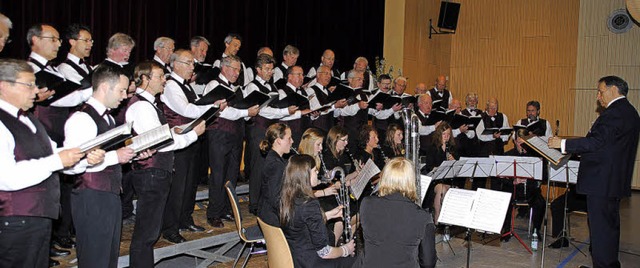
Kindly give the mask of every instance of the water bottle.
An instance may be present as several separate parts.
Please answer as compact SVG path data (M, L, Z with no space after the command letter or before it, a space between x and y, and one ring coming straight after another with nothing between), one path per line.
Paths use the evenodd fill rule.
M449 226L446 226L444 231L443 240L444 241L450 241L451 237L450 239L450 233Z
M531 248L533 251L537 251L538 245L538 238L537 231L534 227L534 230L531 241Z

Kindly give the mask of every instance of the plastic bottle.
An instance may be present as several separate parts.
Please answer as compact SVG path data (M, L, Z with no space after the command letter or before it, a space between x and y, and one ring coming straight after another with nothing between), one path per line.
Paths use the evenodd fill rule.
M534 230L531 241L531 248L533 251L537 251L538 245L538 238L537 231L535 228Z
M449 226L446 226L445 229L443 237L443 241L450 241L451 237L450 236L450 231Z

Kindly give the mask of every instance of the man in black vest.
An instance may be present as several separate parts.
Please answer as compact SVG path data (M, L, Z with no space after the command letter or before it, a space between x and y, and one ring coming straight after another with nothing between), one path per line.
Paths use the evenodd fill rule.
M465 99L465 103L466 107L465 109L461 111L462 114L468 116L478 116L482 114L482 110L478 109L478 96L475 92L470 92L466 95Z
M393 111L392 114L385 118L373 117L373 125L377 132L379 137L386 137L386 133L387 129L390 124L397 124L401 126L403 124L401 116L402 104L398 103L393 105L390 109ZM395 88L400 86L403 81L406 88L406 78L402 77L396 78L396 83L392 83L390 75L383 74L378 77L377 84L377 92L371 94L386 94L395 95ZM391 85L394 84L394 90L391 90ZM404 94L404 87L400 94L400 95Z
M233 221L230 204L224 189L225 181L231 181L231 185L235 187L239 174L242 150L242 141L244 134L244 118L256 116L259 110L258 105L245 109L237 109L231 104L221 112L215 122L207 128L207 136L209 147L209 165L212 172L209 178L209 205L207 209L208 224L216 228L223 228L222 219ZM220 62L221 70L220 75L206 86L204 93L205 95L213 90L228 91L238 97L242 97L242 92L238 92L240 89L233 85L239 77L242 66L240 58L232 54L223 58Z
M221 62L225 57L230 56L236 56L241 46L242 41L239 35L235 34L230 34L225 37L224 41L225 45L225 49L223 53L221 58L215 61L213 65L217 72L215 72L219 74L221 70ZM253 80L254 76L251 68L247 68L244 63L240 62L239 74L237 80L232 84L239 86L245 86Z
M337 68L334 68L335 57L335 53L330 49L326 49L323 53L321 57L321 63L317 68L311 67L307 74L305 78L305 83L311 81L311 84L313 84L313 80L316 79L320 67L323 66L327 67L329 70L331 79L328 86L330 87L337 86L341 82L340 79L341 74Z
M57 144L50 139L44 126L29 111L33 106L36 95L39 91L35 84L33 68L23 60L0 59L0 149L0 166L2 170L0 175L0 234L0 267L47 267L49 254L52 219L58 218L60 189L57 171L73 165L86 155L77 148L63 150L56 148ZM87 162L94 164L102 161L99 150L87 156Z
M364 90L371 91L375 88L375 79L373 75L369 69L368 62L367 58L363 57L358 57L354 62L353 66L353 70L363 73L363 77L362 86L361 86ZM349 72L343 72L339 78L343 81L348 80L348 76Z
M304 109L293 113L280 119L280 122L287 124L291 128L293 143L293 148L297 148L303 133L305 129L309 127L311 123L309 116L304 116L311 112L310 108L306 107ZM308 97L307 92L302 87L304 76L303 69L299 66L292 66L287 69L287 77L286 82L283 87L279 88L279 92L282 98L294 94L298 94L305 97ZM299 107L295 106L296 111Z
M329 103L328 98L329 98L329 94L335 90L336 86L330 86L332 78L331 73L331 69L325 65L321 65L317 70L317 74L314 81L311 82L312 85L306 89L308 96L314 96L309 102L317 101L319 105L325 105ZM325 111L321 111L317 117L313 116L311 118L311 126L323 130L326 134L335 124L334 111L337 109L344 108L347 104L346 99L336 101L330 108Z
M275 85L279 88L283 88L283 86L287 84L287 79L285 76L289 67L295 66L300 53L297 47L291 45L287 45L283 51L283 60L281 64L275 67L273 74L273 81Z
M348 80L348 85L342 84L338 85L336 90L340 90L338 88L345 87L352 92L353 96L351 104L343 108L336 110L335 114L339 116L340 124L348 131L348 140L347 149L353 153L357 149L358 143L358 135L362 125L368 124L368 106L366 93L364 93L363 85L364 73L354 69L349 71L346 77Z
M508 142L510 134L501 135L500 131L496 131L490 134L482 134L486 128L509 128L511 127L508 121L508 117L504 114L498 112L498 100L492 96L487 102L485 112L481 114L482 118L477 127L476 131L479 141L479 156L504 155L504 147ZM512 191L512 187L511 180L495 178L492 178L491 183L491 189L498 190ZM476 178L473 182L473 188L477 189L478 187L485 188L486 182L486 178Z
M169 61L170 57L173 53L175 49L175 44L174 40L168 37L158 37L154 42L154 47L155 53L153 59L155 61L163 67L164 76L168 76L172 71Z
M418 129L420 136L420 148L421 154L424 154L432 142L432 134L440 123L443 121L435 119L431 115L433 108L432 100L430 94L423 94L418 97L418 103L416 113L419 119L421 124Z
M173 144L161 148L151 158L140 161L133 161L132 181L138 197L137 206L137 214L130 247L130 267L154 267L153 246L159 238L163 223L162 220L173 177L174 161L174 155L173 151L183 149L197 140L198 136L204 133L205 126L204 121L188 133L177 134L179 131L173 128ZM161 66L152 62L143 62L135 68L134 76L139 89L145 89L131 98L126 113L126 121L133 123L133 129L135 133L143 133L168 123L160 103L156 103L156 96L165 90L165 77Z
M517 133L513 136L515 147L514 149L520 154L529 154L528 151L533 149L528 149L523 146L524 141L520 138L531 135L539 136L545 140L547 140L553 136L551 127L550 123L546 120L539 117L540 111L540 102L533 100L528 102L526 106L526 110L527 118L520 119L517 123L517 125L525 127L531 124L535 124L535 128L531 129L531 127L522 130L524 133Z
M94 41L90 32L90 29L86 26L78 24L71 24L66 30L64 38L70 44L70 49L66 59L58 66L58 70L63 74L66 79L74 81L78 83L89 76L89 74L92 70L92 68L86 61L90 55ZM88 94L92 94L90 90Z
M436 80L435 84L433 88L427 92L431 97L434 103L434 109L438 109L444 111L446 111L453 98L452 93L446 88L447 79L444 75L440 75Z
M198 183L197 167L198 157L200 153L200 144L197 142L174 152L175 156L174 167L175 171L167 204L165 210L164 221L162 233L164 238L174 243L185 242L184 238L179 234L179 230L198 232L204 231L204 228L195 224L192 217ZM189 82L194 69L194 61L191 51L181 49L172 54L170 61L174 71L170 74L163 93L160 98L162 102L162 107L170 127L180 126L188 123L199 117L214 105L195 105L194 103L198 98Z
M90 165L82 161L64 173L76 175L76 185L71 196L72 214L76 229L78 266L89 266L116 267L119 255L122 214L120 197L122 173L121 164L127 163L136 155L128 146L106 152L104 159L100 164ZM116 127L114 118L107 111L117 107L121 101L126 98L129 80L119 69L105 66L101 66L92 75L93 96L82 106L79 111L72 114L65 124L65 147L78 146Z

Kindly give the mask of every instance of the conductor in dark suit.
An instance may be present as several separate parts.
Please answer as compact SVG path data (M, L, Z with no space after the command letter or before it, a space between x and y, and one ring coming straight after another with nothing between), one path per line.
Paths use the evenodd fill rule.
M594 267L621 267L618 259L620 230L620 223L619 206L621 198L631 196L631 183L640 129L640 118L636 109L627 99L628 86L627 82L616 76L602 77L598 82L597 100L604 110L593 124L587 136L583 138L566 140L555 137L549 138L549 148L561 148L563 153L574 153L581 154L581 162L577 184L577 193L587 195L587 205L592 251L592 259Z

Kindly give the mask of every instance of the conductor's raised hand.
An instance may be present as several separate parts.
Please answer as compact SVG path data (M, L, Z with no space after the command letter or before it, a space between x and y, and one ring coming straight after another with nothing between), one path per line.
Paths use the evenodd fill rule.
M561 148L561 143L562 139L556 136L553 136L549 138L548 142L548 146L549 148L553 148L557 149Z
M78 148L74 148L70 149L66 149L59 152L58 154L64 167L70 167L74 165L84 157L86 155Z

